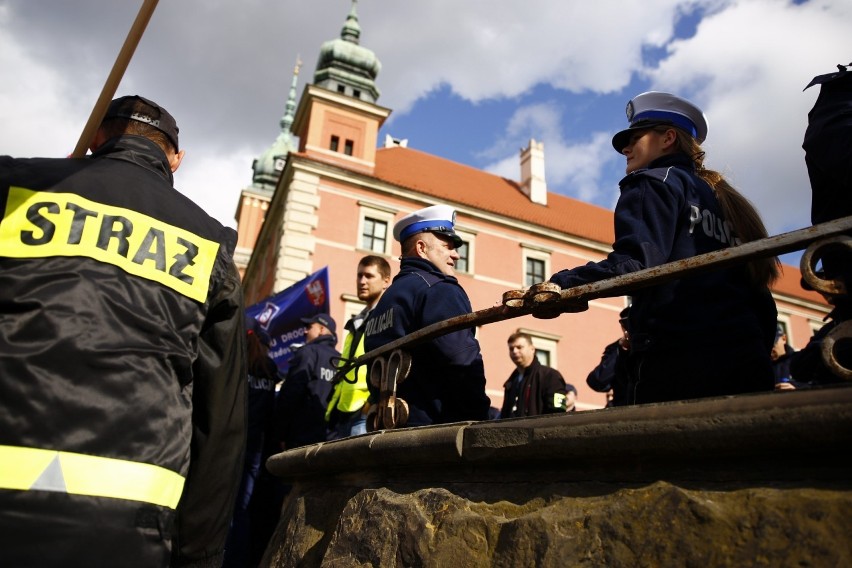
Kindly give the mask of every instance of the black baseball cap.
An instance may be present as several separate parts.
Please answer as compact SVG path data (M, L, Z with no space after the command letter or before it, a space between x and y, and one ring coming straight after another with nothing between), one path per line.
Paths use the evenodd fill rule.
M164 133L174 145L175 150L179 150L178 137L179 130L173 116L167 111L156 103L138 95L119 97L113 100L108 107L104 120L118 118L122 118L142 122L150 125Z
M329 314L325 313L319 313L309 317L305 318L301 318L300 321L306 325L310 325L314 323L319 323L324 326L332 332L336 334L336 325L335 321Z

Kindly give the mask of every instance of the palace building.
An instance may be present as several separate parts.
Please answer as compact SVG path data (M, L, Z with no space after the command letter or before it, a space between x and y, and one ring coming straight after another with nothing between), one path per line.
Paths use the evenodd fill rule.
M243 189L236 214L239 236L237 255L248 305L284 289L324 266L329 266L331 314L340 325L363 307L354 293L357 262L367 253L386 256L395 275L401 248L391 235L395 221L413 211L439 202L457 209L457 231L466 242L456 272L476 311L498 305L505 291L521 289L545 280L556 271L605 258L614 239L613 211L548 191L545 176L545 148L533 139L518 155L518 180L511 180L419 150L389 136L380 139L380 129L392 111L377 104L380 94L375 82L382 66L374 53L360 45L360 27L354 3L339 37L322 44L312 83L306 84L297 103L298 63L277 141L255 161L252 185ZM617 317L628 301L625 297L592 300L587 311L547 320L526 316L483 326L476 331L481 343L492 406L501 407L504 383L515 368L508 356L507 337L519 328L532 336L543 362L558 369L578 391L578 409L601 408L606 397L587 388L585 377L599 363L603 348L621 335ZM820 295L801 289L799 269L786 265L773 294L791 346L802 349L829 309Z

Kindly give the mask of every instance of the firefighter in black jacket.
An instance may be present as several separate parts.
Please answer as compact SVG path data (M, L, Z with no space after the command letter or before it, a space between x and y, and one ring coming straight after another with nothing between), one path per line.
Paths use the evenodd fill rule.
M237 235L172 188L172 175L183 157L174 118L157 104L136 95L113 100L92 144L93 155L80 159L0 159L0 404L0 546L5 566L114 566L219 565L241 470L245 435L245 344L241 287L232 257Z

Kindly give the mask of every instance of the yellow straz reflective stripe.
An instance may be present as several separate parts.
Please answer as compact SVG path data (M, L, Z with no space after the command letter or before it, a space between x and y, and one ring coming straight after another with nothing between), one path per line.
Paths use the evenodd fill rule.
M175 509L179 501L185 480L180 474L155 465L67 452L12 446L0 446L0 488L20 491L37 490L63 492L71 494L131 500L149 503Z
M11 187L3 219L0 223L0 256L19 258L41 258L57 256L83 256L113 265L131 274L157 282L200 302L205 302L219 244L185 230L132 210L91 201L75 194L39 192L19 187Z

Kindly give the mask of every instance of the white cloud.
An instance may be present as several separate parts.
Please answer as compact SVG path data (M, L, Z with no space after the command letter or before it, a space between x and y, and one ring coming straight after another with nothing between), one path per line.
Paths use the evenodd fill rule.
M735 185L757 205L772 234L809 225L810 189L801 144L807 124L807 114L816 99L818 89L801 92L814 75L833 71L835 63L846 63L851 59L848 23L852 14L852 3L840 1L817 1L796 5L776 0L748 0L735 3L703 20L694 37L671 43L670 53L650 75L655 87L688 93L705 111L709 118L710 130L706 144L708 166L725 173Z
M506 138L498 142L494 149L486 151L486 155L494 155L515 140L524 140L523 148L531 138L544 143L546 178L548 186L552 191L556 188L571 188L570 195L579 199L612 207L617 197L617 188L600 184L603 168L613 167L618 157L613 151L610 141L610 136L604 133L596 133L589 140L569 143L563 138L561 126L563 121L562 111L556 103L548 102L518 108L507 123ZM511 156L500 159L484 167L486 171L512 179L519 178L519 160L517 149Z
M0 151L21 156L61 157L70 154L74 149L87 118L86 114L74 109L71 100L62 94L68 91L68 85L54 69L34 59L23 46L15 42L3 29L9 24L9 6L0 6L0 67L4 78L0 83L0 110ZM18 71L11 74L7 70Z
M606 26L595 28L601 37L586 49L579 46L572 57L594 62L616 77L634 71L651 82L651 89L668 90L690 98L702 107L709 118L710 134L705 145L708 166L720 171L757 205L772 234L809 225L810 191L801 143L807 123L807 114L818 94L818 87L803 93L802 89L814 75L832 71L835 64L850 62L848 21L852 15L852 4L841 0L814 1L799 5L777 0L744 0L737 2L681 2L681 10L689 12L697 6L706 12L693 37L675 40L664 23L642 35L622 35L617 39ZM620 177L622 164L613 154L608 142L612 132L582 133L568 141L554 131L552 122L530 120L530 112L520 108L506 127L502 145L510 149L529 138L544 139L548 185L579 198L611 206L616 195L613 182ZM616 64L608 69L594 51L601 43L616 41L626 50L639 53L644 45L666 46L666 51L656 67L644 69L631 62L627 69ZM575 88L580 85L603 93L610 84L580 67L573 83L551 69L546 80L555 86ZM672 3L664 3L657 11L652 4L646 8L667 22L675 16ZM509 170L509 164L518 163L514 155L501 160L499 155L489 168ZM543 48L558 52L556 39L541 34ZM528 121L528 131L520 131L513 122ZM625 93L625 100L637 93Z
M517 152L531 137L544 141L549 185L602 204L611 204L623 166L608 141L638 80L691 97L709 114L708 165L723 171L760 206L772 232L807 224L809 191L800 143L817 89L800 92L810 78L850 59L848 26L852 4L847 0L813 0L797 5L785 0L540 0L535 3L491 0L408 2L374 0L358 4L364 46L376 52L383 65L377 84L383 93L379 103L395 110L390 122L414 108L416 100L444 85L470 102L501 100L519 106L500 143L482 144L493 172L505 167L507 177L518 177ZM297 53L305 61L298 89L311 79L319 47L325 41L338 37L351 3L347 0L314 2L308 11L300 1L221 3L204 0L160 2L119 89L119 94L138 92L161 102L177 117L188 159L176 177L177 184L221 221L231 224L240 189L251 182L250 162L276 139ZM97 0L18 2L0 1L0 152L16 155L67 155L74 146L139 5ZM534 87L545 84L569 93L623 97L597 125L578 130L558 92L545 102L531 97ZM705 14L693 37L674 41L677 17L699 10ZM643 69L648 50L664 56L656 68ZM417 141L413 132L397 132L399 136ZM447 138L465 138L463 133L446 133Z
M202 206L206 212L227 226L237 227L234 219L239 199L241 189L250 185L252 173L250 167L256 155L251 149L243 148L223 154L204 154L194 157L192 151L188 152L180 168L175 174L175 187L195 202Z
M427 3L410 3L387 10L388 4L364 4L358 9L371 15L363 43L380 54L383 65L382 85L384 102L399 112L406 112L416 100L444 84L449 84L454 92L473 102L491 98L514 97L541 83L548 83L558 88L576 92L587 90L602 92L618 91L630 82L632 73L641 66L641 44L660 45L672 36L674 17L682 3L676 0L637 1L605 0L592 3L560 0L539 1L535 3L513 2L433 0Z

